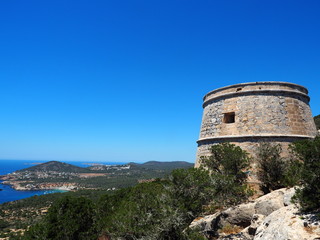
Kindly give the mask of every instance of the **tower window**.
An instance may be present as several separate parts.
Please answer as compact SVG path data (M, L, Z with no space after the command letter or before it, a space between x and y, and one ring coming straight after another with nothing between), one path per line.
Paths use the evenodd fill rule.
M223 122L226 123L234 123L235 121L235 112L228 112L230 113L225 113L224 116Z

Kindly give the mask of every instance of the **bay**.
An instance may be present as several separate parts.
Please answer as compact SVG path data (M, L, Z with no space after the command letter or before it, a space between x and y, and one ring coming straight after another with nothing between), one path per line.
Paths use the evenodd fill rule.
M0 183L0 189L2 189L0 192L0 204L7 202L18 200L30 197L37 195L41 195L60 192L64 192L66 191L58 190L42 190L22 191L18 191L14 189L9 185L4 184Z

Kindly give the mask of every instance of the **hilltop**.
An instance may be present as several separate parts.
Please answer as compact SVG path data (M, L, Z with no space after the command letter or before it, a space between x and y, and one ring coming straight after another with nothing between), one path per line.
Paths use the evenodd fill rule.
M65 162L54 161L51 161L43 163L37 165L20 170L16 171L17 172L23 172L27 171L32 172L44 172L49 171L62 172L79 173L88 172L88 169L82 168L71 164L63 163Z

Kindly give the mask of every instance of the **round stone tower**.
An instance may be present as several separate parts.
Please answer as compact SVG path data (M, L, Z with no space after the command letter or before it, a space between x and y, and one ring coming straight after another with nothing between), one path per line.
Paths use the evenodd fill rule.
M296 84L284 82L253 82L251 83L243 83L220 88L210 92L204 96L203 108L204 108L199 140L197 141L198 145L197 157L195 167L200 165L199 158L210 154L210 147L214 144L225 142L229 142L237 145L253 155L258 143L263 141L280 143L285 153L287 151L289 143L297 140L314 138L317 132L310 108L309 103L310 99L308 95L308 90L304 87Z

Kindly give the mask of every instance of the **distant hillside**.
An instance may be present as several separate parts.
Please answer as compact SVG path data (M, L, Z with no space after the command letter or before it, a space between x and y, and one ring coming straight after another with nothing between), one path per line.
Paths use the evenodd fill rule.
M181 168L190 168L194 166L194 164L192 163L182 161L164 162L152 161L151 161L141 164L131 163L129 164L133 167L148 169L157 170L171 170Z
M314 119L317 129L320 129L320 115L318 115L314 117Z
M90 171L90 170L69 164L61 162L55 161L51 161L44 163L40 164L27 168L17 171L18 172L30 171L31 172L45 172L49 171L64 172L77 173L81 173Z
M15 172L23 172L27 171L34 172L41 172L54 171L59 172L80 173L87 173L92 171L95 172L101 172L99 171L95 171L96 166L92 166L87 168L84 168L65 163L57 161L51 161L44 163L40 164L27 168ZM155 170L170 171L174 169L183 168L190 168L195 165L192 163L182 161L164 162L150 161L142 164L135 163L131 163L127 164L133 169L150 170ZM108 170L125 169L125 165L115 165L110 167L106 166L98 170Z

